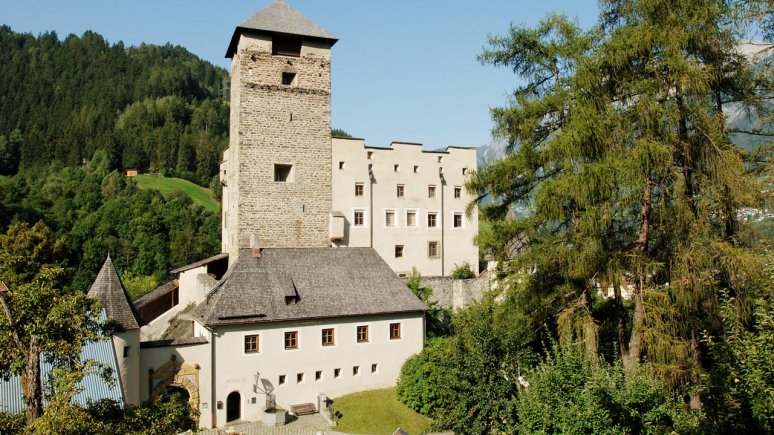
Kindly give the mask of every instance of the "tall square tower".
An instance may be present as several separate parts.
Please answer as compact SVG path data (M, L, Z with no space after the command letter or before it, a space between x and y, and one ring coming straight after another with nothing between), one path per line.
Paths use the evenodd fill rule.
M226 55L232 59L230 142L221 165L221 180L223 184L223 223L222 250L235 259L239 249L249 247L252 238L257 237L261 247L330 247L329 224L332 201L331 194L331 137L330 133L331 47L338 41L334 36L281 1L275 1L236 28Z

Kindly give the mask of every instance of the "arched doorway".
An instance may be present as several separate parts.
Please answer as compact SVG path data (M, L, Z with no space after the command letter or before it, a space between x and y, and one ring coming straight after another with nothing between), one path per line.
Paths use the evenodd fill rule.
M167 387L164 395L165 399L169 399L176 395L177 396L186 401L190 401L190 395L187 389L179 386L172 385Z
M241 396L239 392L235 391L227 395L226 408L227 412L226 421L229 422L240 419L241 413Z

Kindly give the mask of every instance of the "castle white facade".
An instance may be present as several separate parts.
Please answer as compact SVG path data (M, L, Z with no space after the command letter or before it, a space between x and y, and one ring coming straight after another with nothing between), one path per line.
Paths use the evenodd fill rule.
M418 144L394 143L388 148L372 148L361 139L330 138L330 51L337 38L279 0L274 2L236 28L227 52L232 61L230 144L220 167L223 190L222 253L173 271L178 277L131 304L109 257L90 291L110 317L120 321L126 330L112 338L125 402L134 404L178 390L200 414L200 427L220 427L232 421L265 420L269 408L324 410L327 398L395 385L404 361L424 347L426 305L413 295L399 276L416 267L422 275L447 276L455 264L466 262L477 269L478 252L472 242L477 230L477 209L465 210L471 199L463 188L467 175L476 168L476 150L457 148L426 152Z

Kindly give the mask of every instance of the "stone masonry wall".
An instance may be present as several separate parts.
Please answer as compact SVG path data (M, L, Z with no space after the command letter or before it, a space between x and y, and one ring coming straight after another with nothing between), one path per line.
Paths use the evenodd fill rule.
M481 299L484 293L490 290L490 274L485 272L478 277L470 279L456 279L449 277L421 277L421 287L430 287L433 291L431 300L437 302L440 307L454 309L463 308L473 302Z
M239 103L236 117L238 148L230 153L230 170L239 174L235 186L228 186L228 190L236 188L236 195L232 196L231 209L236 208L235 228L228 228L229 232L236 231L235 246L229 247L232 255L234 248L249 247L250 235L257 234L263 247L330 247L328 230L331 201L330 90L331 59L323 55L324 51L302 47L302 57L275 56L262 47L252 46L238 52L233 64ZM293 164L292 182L274 182L274 164ZM291 72L297 74L291 86L282 85L282 72Z

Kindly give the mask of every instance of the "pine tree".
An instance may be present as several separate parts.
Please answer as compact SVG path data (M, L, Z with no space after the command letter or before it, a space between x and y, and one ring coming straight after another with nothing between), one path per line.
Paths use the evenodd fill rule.
M529 82L517 90L509 106L492 110L497 132L512 144L507 157L482 168L467 187L481 195L491 195L495 203L482 208L482 216L494 221L492 237L479 240L483 247L508 260L503 271L521 310L533 314L533 326L556 321L561 338L585 341L589 353L597 352L597 329L601 320L615 320L618 331L618 346L627 367L640 364L645 356L673 387L689 381L692 408L699 408L705 357L700 340L702 332L718 328L718 293L725 288L741 301L761 282L762 260L738 238L738 208L759 205L763 198L755 179L746 172L742 153L729 140L723 109L729 99L755 110L763 89L771 91L771 79L754 76L746 59L736 50L738 36L732 19L735 3L716 0L605 0L600 25L585 33L562 17L551 16L535 29L514 28L505 38L493 38L481 61L510 67ZM614 319L595 318L590 301L592 294L612 287L616 306ZM514 203L530 204L531 215L513 220L504 219ZM623 290L632 291L633 313L624 307ZM512 256L514 244L521 247L520 255Z

